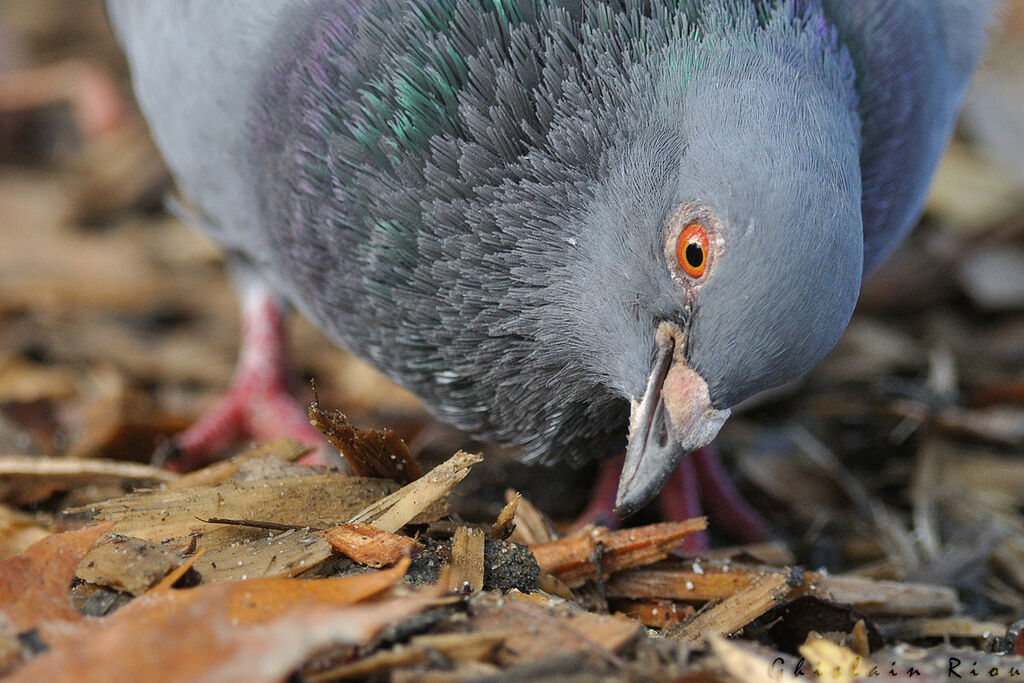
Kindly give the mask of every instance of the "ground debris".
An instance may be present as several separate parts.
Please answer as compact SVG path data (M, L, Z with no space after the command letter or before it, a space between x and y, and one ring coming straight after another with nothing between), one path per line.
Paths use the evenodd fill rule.
M110 534L92 547L79 564L76 573L77 578L87 582L134 595L140 595L152 587L183 562L181 556L164 546L140 539L127 537L117 534Z
M481 590L484 584L485 536L482 529L460 526L456 531L453 538L451 552L451 561L448 567L447 576L447 588L449 592L475 592Z
M138 488L176 481L178 475L159 468L141 464L89 458L1 455L0 460L0 500L22 505L43 500L57 492L85 488L90 486L105 487Z
M376 500L357 512L348 521L352 523L367 522L384 531L395 532L418 517L422 520L422 514L439 500L467 475L471 467L482 460L482 456L460 451L446 461L418 479L389 495Z
M323 536L335 550L361 564L376 568L392 565L404 557L409 557L423 545L409 537L381 530L369 524L356 523L341 525L321 532Z
M346 523L361 510L385 497L394 490L395 484L387 480L353 477L335 473L318 474L310 470L306 475L236 483L232 482L183 488L148 490L66 511L69 515L89 517L98 521L115 520L117 533L158 541L200 533L210 527L201 519L215 517L278 522L299 527L321 528ZM399 527L410 521L425 523L441 518L446 512L444 504L435 497L403 519Z
M404 484L411 482L422 476L422 470L403 440L391 430L360 429L351 424L346 416L339 411L326 411L321 408L317 398L308 407L310 421L341 454L356 475L388 479Z
M614 573L631 567L647 565L664 558L673 547L677 546L682 538L707 527L707 521L701 518L680 522L655 524L616 531L610 531L601 527L588 527L572 535L530 547L542 571L554 574L570 588L581 586L587 581L601 576L605 578Z

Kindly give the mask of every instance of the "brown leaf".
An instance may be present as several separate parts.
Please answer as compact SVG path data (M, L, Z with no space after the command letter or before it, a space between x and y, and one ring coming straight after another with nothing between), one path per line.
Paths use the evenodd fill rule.
M422 476L422 470L403 440L390 430L358 429L352 425L341 411L324 411L315 399L308 408L310 422L333 445L339 450L356 475L389 479L405 484Z
M400 596L365 606L351 604L383 590L402 577L405 565L392 570L344 578L315 580L269 579L204 585L192 589L159 591L142 596L83 632L29 662L13 674L10 681L152 680L171 681L282 681L314 652L334 644L362 644L387 624L397 622L431 605L437 594L430 591Z
M14 634L42 627L50 622L76 623L85 620L72 605L69 594L70 585L78 565L94 543L114 525L108 523L45 537L19 555L0 562L0 615Z

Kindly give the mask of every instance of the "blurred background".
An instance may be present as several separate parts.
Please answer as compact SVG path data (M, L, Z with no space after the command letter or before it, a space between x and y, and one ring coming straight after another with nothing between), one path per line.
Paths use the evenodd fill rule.
M937 178L925 217L906 245L867 283L855 319L837 349L810 376L739 413L722 432L721 448L747 494L775 525L795 559L814 566L858 567L875 576L927 579L958 585L987 612L1024 612L1024 273L1024 0L1011 0ZM98 0L0 0L0 454L44 454L148 461L161 441L180 430L223 392L231 380L238 337L238 311L214 244L163 210L172 184L132 103L127 74ZM360 426L387 425L408 439L415 453L448 455L465 440L426 418L415 399L330 343L298 315L291 324L297 395L310 398L309 377L317 380L322 405L341 409ZM494 514L507 482L525 486L523 469L496 457L464 492L464 515ZM533 477L535 503L565 517L581 505L585 482L572 497L544 492L544 486L572 477L590 482L590 472ZM0 528L15 510L43 505L49 498L19 499L7 491L0 509Z

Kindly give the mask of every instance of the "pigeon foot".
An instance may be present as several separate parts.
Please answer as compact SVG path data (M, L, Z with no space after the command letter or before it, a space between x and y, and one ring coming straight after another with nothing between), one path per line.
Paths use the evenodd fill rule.
M263 285L247 288L243 302L241 351L234 379L227 395L188 429L159 450L155 458L172 469L186 471L205 465L231 445L246 437L261 439L291 437L318 449L299 461L311 465L328 463L329 446L320 433L310 424L307 411L289 392L285 359L286 355L285 311L282 302Z

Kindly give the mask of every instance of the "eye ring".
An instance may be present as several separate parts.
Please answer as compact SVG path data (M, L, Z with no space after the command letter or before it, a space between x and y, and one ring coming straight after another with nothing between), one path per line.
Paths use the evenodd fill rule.
M679 266L686 275L694 279L700 279L706 271L710 253L710 241L707 230L701 223L693 222L686 225L679 235L676 245L676 258Z

